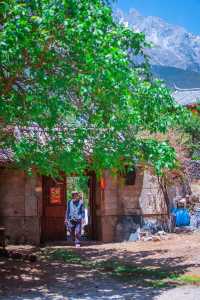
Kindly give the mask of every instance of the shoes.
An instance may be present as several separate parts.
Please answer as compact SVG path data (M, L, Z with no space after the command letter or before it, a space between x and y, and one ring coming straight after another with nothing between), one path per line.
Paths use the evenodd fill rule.
M76 248L80 248L80 244L76 244L75 246Z

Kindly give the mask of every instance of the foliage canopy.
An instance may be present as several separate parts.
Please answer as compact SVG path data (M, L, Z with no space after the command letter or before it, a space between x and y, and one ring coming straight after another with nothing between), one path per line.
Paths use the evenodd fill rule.
M200 110L200 105L198 104L196 108L197 112L198 113L191 113L190 118L185 122L183 122L182 127L181 125L183 131L188 135L187 144L186 146L189 153L189 157L194 160L200 160L200 118L199 114Z
M146 63L146 59L143 50L147 45L143 34L134 32L114 20L111 9L105 1L97 0L30 0L22 1L8 0L0 2L0 116L1 120L0 135L0 149L12 149L16 164L25 169L35 168L42 174L49 174L54 175L61 171L68 173L81 173L86 169L94 170L98 173L107 168L117 170L122 167L122 162L132 164L139 162L147 162L155 167L158 173L163 168L172 168L175 163L175 152L166 141L160 142L151 137L144 137L142 132L152 133L157 132L164 133L178 121L180 108L174 103L169 91L160 82L152 80ZM140 66L136 61L141 61Z

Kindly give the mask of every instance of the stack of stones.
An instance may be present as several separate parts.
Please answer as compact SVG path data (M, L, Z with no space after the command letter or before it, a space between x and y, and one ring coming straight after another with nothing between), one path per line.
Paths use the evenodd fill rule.
M168 233L166 233L170 230L168 230L168 226L165 221L165 223L157 221L158 222L147 221L147 219L140 230L140 240L143 241L147 242L148 241L154 241L154 242L168 239L169 237Z
M188 207L190 211L191 216L190 223L191 227L194 229L200 229L200 199L199 195L192 195L189 199L188 203Z
M200 208L200 199L198 194L192 194L192 195L188 197L187 202L187 206L191 213L193 213L198 209Z
M156 242L157 241L165 240L169 237L167 237L167 233L165 231L161 230L155 233L151 233L150 231L144 230L142 229L140 233L140 238L141 240L146 242L148 241L152 241Z

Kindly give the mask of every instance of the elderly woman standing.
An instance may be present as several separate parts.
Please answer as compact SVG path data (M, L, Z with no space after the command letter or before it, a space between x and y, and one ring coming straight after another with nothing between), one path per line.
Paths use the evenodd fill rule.
M70 233L70 235L73 241L75 241L75 245L76 247L80 247L80 242L82 226L84 224L85 218L85 212L83 200L81 199L80 195L77 191L73 191L72 194L72 199L69 201L68 202L67 209L65 217L65 223Z

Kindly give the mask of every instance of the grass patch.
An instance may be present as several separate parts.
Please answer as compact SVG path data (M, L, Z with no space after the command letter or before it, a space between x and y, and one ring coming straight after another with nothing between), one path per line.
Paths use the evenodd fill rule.
M167 278L165 277L169 276L169 272L158 269L153 269L142 267L132 265L128 265L121 262L113 261L106 261L100 263L96 265L96 268L99 268L111 273L116 276L119 277L132 277L130 278L136 277L134 278L154 277L160 279Z
M80 264L82 260L82 258L76 253L70 250L60 249L55 249L57 250L51 249L45 249L45 252L43 252L42 257L46 259L55 260L61 261L67 263L75 263Z
M106 261L96 264L95 268L104 272L108 273L118 279L122 281L135 282L133 283L138 284L142 286L148 286L156 288L163 288L168 286L169 284L168 280L171 274L171 272L167 270L155 269L147 267L143 267L125 264L121 262L115 261Z
M168 286L169 286L169 282L164 280L146 280L145 283L146 285L154 288L164 288Z
M200 275L192 274L184 274L182 275L174 276L170 276L170 280L171 279L175 281L180 283L193 284L200 284Z
M98 269L111 274L113 276L123 281L130 281L143 286L149 286L155 288L165 288L171 286L183 285L192 284L200 284L200 275L193 275L181 274L173 270L164 270L159 268L153 269L154 268L136 266L132 265L128 265L121 262L115 261L105 261L100 263L95 266Z
M179 285L188 285L186 284L195 285L200 285L200 275L196 275L184 274L180 275L176 274L173 274L168 277L164 279L160 280L151 280L149 281L149 285L156 288L163 288L173 284L174 286Z

